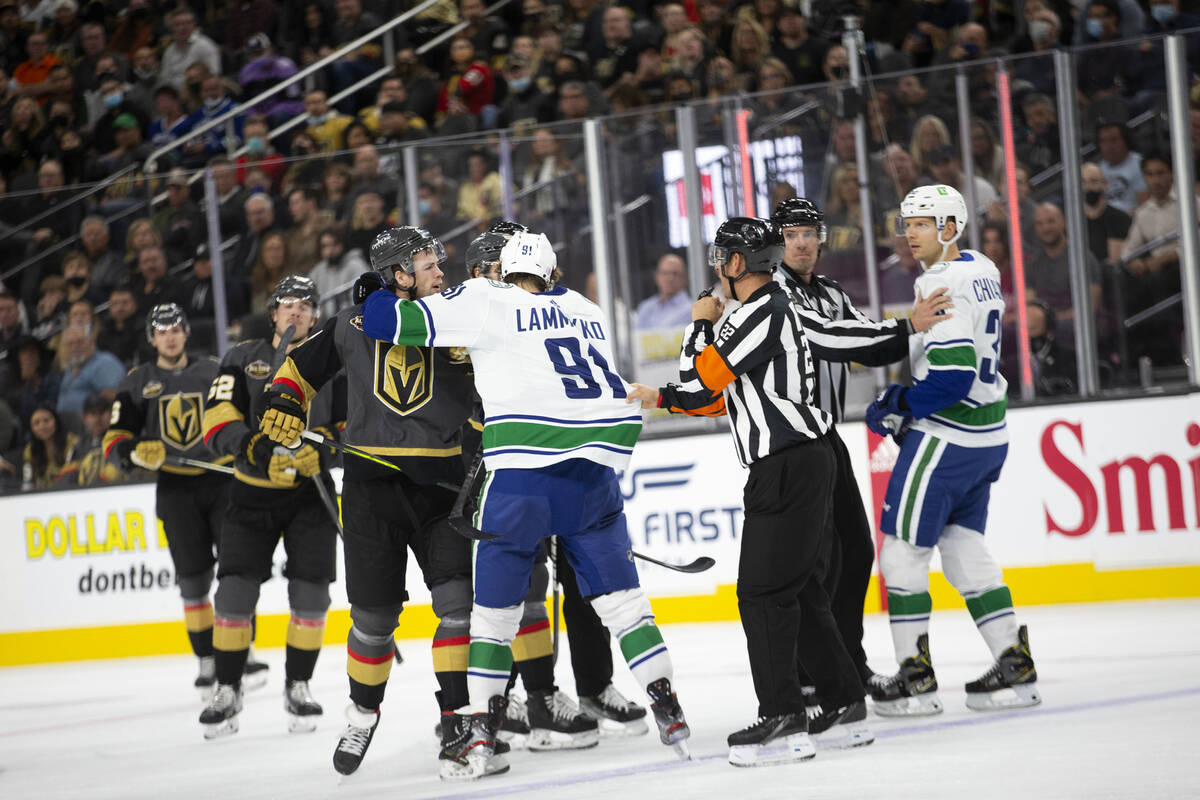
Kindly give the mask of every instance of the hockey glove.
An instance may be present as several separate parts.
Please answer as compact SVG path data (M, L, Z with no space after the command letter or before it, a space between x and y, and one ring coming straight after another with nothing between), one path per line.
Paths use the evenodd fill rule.
M153 471L159 470L164 464L166 455L164 443L159 439L144 439L137 441L129 455L129 459L132 464L145 469Z
M276 446L264 433L257 432L249 434L241 451L237 456L235 466L238 471L250 476L269 481L272 486L278 488L292 488L296 483L296 469L295 460L291 452Z
M308 477L322 473L322 460L317 448L310 444L305 444L293 453L295 467L301 476Z
M306 423L306 413L294 391L285 384L274 383L265 394L265 402L266 408L262 415L260 429L274 442L290 448L296 447L300 440L300 433L304 430Z
M352 302L356 305L362 304L368 296L381 289L387 289L384 279L377 273L372 271L362 273L353 285L352 294Z
M870 430L881 436L894 435L898 442L903 436L911 422L911 413L905 401L906 388L897 384L892 384L886 388L866 410L865 422Z

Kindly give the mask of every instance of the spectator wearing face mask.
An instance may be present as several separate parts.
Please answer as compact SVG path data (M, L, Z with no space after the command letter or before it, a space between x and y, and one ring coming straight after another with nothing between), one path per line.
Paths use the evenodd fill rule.
M230 134L228 124L218 125L186 143L183 147L185 165L199 167L209 158L239 147L242 141L244 121L243 116L235 116L232 121L233 130ZM235 100L227 96L225 86L221 77L214 75L204 79L201 86L202 106L192 113L190 122L193 129L198 128L227 113L236 106Z
M243 130L247 152L237 158L238 172L244 175L244 171L251 167L258 167L265 171L270 178L273 186L278 186L287 166L283 158L276 150L268 136L269 130L269 123L267 118L259 113L247 118Z
M339 149L345 129L354 121L352 117L340 113L329 106L326 92L318 89L308 92L304 99L304 109L308 116L305 133L315 141L319 152L328 153Z
M102 111L98 117L93 128L90 149L95 155L105 155L116 149L116 120L123 115L127 115L133 119L139 131L144 133L149 127L148 114L125 97L125 86L114 76L106 76L101 81L99 94Z

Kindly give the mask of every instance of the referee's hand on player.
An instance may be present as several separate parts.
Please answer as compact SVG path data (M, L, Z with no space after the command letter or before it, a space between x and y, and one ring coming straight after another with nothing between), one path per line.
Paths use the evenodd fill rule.
M630 390L626 398L627 405L628 404L640 401L642 410L658 408L659 393L658 389L632 382Z

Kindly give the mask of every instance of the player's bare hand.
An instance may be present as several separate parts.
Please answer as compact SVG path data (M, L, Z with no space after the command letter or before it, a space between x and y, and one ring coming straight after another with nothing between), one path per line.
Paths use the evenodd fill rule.
M692 305L692 321L707 320L715 324L720 318L724 309L724 303L720 298L713 295L709 295L700 298Z
M640 384L633 383L629 392L626 398L626 403L629 404L640 401L642 410L657 408L659 393L657 389Z
M947 291L946 287L940 287L927 297L923 297L918 289L917 299L910 320L915 332L924 332L935 324L944 320L951 316L949 309L953 308L953 302Z

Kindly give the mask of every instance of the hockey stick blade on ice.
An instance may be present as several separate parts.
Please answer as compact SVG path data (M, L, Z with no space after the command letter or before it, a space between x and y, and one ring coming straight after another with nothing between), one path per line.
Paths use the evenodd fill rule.
M476 452L447 520L452 529L464 537L476 541L489 541L501 538L500 535L487 533L476 528L469 524L464 517L464 511L467 499L483 461L482 448Z
M715 565L715 560L707 556L702 556L687 564L675 564L664 562L635 551L630 551L632 556L677 572L688 573L698 573L706 571Z

